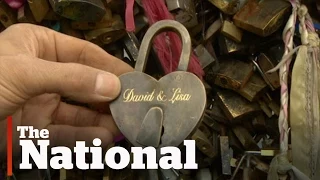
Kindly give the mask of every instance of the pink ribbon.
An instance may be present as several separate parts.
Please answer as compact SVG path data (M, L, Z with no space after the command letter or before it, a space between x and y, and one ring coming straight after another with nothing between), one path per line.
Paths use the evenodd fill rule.
M126 0L126 9L125 14L126 30L129 32L134 32L135 30L135 26L134 15L133 11L134 5L134 0Z
M24 5L26 1L27 0L5 0L6 3L13 9L18 9Z

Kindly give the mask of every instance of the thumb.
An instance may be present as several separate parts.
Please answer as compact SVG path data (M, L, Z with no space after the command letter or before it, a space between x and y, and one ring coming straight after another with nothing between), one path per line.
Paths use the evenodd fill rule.
M82 102L102 102L111 101L119 95L120 91L120 81L116 75L84 65L73 63L62 63L47 61L33 57L23 56L18 56L12 57L5 58L1 58L0 65L1 69L0 74L0 88L5 88L0 95L0 104L2 107L1 97L12 103L15 105L19 106L29 99L35 96L46 93L57 93L63 96Z

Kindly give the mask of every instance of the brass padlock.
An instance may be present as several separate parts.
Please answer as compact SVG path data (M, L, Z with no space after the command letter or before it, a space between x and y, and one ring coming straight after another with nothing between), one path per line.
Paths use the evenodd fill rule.
M253 116L260 112L261 110L257 104L256 103L252 103L248 101L239 95L229 90L223 89L225 90L219 90L217 93L217 100L221 108L229 120L231 124L236 124L242 121L243 120Z
M253 74L253 67L251 64L243 62L239 60L228 58L230 59L223 59L219 61L219 65L220 67L219 71L215 74L215 77L208 83L211 83L219 86L223 88L230 89L236 91L245 86ZM241 69L241 71L238 70Z
M237 14L233 17L235 25L245 30L264 37L268 36L272 34L277 31L284 22L284 18L286 14L291 8L290 2L279 0L250 0L239 10Z
M196 26L198 23L198 21L196 13L195 5L193 0L166 0L166 3L169 11L174 15L175 19L176 20L184 25L185 27L190 28Z
M217 60L213 57L211 55L207 50L201 43L200 45L199 45L194 49L195 53L199 59L201 67L204 69L215 63L216 63Z
M221 14L220 15L221 20L223 23L221 29L221 34L237 43L240 43L242 39L243 33L243 31L235 25L234 24L231 20L225 17Z
M141 44L136 64L135 65L135 71L124 74L119 77L121 82L121 92L117 99L110 104L110 109L116 123L123 135L135 146L151 146L155 147L172 146L178 146L195 131L199 124L204 113L206 105L206 94L204 86L200 79L195 75L186 71L188 67L191 54L191 38L186 28L179 22L172 20L162 20L152 25L147 31ZM165 30L173 30L177 32L182 40L182 53L180 57L180 61L178 67L178 71L173 72L164 76L158 81L144 72L146 65L146 59L148 56L151 48L150 44L154 37ZM193 108L195 106L198 108ZM126 111L121 110L126 109ZM189 111L184 110L189 109Z
M240 43L242 39L243 34L242 30L237 27L231 22L227 20L226 19L223 23L221 30L221 33L225 36L234 41L237 43Z
M232 15L239 11L240 8L245 4L247 0L209 0L210 2L218 8L224 13L230 15Z
M237 90L238 93L249 101L251 102L255 101L260 97L266 92L268 87L264 80L258 75L257 74L253 74L247 82L241 89Z
M6 28L16 23L17 21L17 13L6 4L6 2L2 1L0 1L0 21L2 25Z
M271 68L272 70L275 66L269 58L263 53L261 53L257 58L256 60L253 59L252 61L258 71L261 75L265 81L273 91L279 88L280 86L279 76L278 72L268 73L266 72L269 71Z
M67 18L71 20L77 21L96 22L101 20L106 13L106 9L102 1L100 0L49 0L52 7L55 12L63 17Z
M218 152L214 150L214 148L212 144L205 134L201 131L199 129L192 135L192 139L195 140L197 148L204 154L211 158L215 158L218 154Z
M207 30L206 29L205 37L205 41L211 40L212 38L213 37L218 33L222 26L222 22L220 18L218 18L210 25L209 26ZM203 28L203 25L199 27L199 32L201 32Z
M42 21L48 12L49 10L49 5L48 0L28 0L28 3L33 15L35 19L38 23Z
M238 54L242 55L247 53L247 48L248 48L245 44L241 43L236 43L236 42L221 34L218 38L220 50L220 54L225 55L234 55L232 54L240 55Z
M20 23L30 23L35 24L36 22L30 9L28 5L29 4L25 4L25 5L19 8L18 10L17 21Z
M100 46L102 46L108 44L109 44L118 40L125 36L126 33L124 25L122 21L110 27L106 28L96 29L89 31L85 31L84 33L85 39L91 42Z
M91 22L81 21L73 21L71 24L72 28L80 30L91 30L103 28L108 28L114 25L121 23L121 17L118 15L114 17L112 17L112 13L110 9L107 8L106 11L106 13L100 21L94 22L96 21Z

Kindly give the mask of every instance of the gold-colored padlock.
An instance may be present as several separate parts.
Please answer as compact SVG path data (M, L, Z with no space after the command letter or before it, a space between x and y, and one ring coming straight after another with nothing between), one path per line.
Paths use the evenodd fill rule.
M236 42L236 43L240 43L242 39L243 33L243 31L235 25L234 24L230 19L221 14L220 13L220 18L223 23L222 24L221 30L221 34L230 39Z
M200 63L201 67L204 69L217 62L215 61L217 61L208 51L202 44L198 45L194 50L195 54L198 56Z
M239 95L229 90L223 89L225 90L219 90L217 93L217 100L221 108L229 120L231 124L236 124L246 119L255 115L260 112L262 111L256 103L252 103L248 101Z
M261 53L257 58L257 60L252 60L252 61L259 72L265 81L273 91L279 88L280 87L279 74L278 72L268 73L266 72L269 71L271 68L272 70L275 66L267 55L263 53Z
M243 29L263 37L269 36L280 28L284 21L284 16L290 9L291 6L289 2L281 0L250 0L241 8L237 14L233 17L235 25Z
M237 92L249 101L252 102L256 100L260 97L266 92L267 88L268 87L266 83L259 75L255 74L253 74L247 82L241 89L237 90Z
M215 78L210 82L209 83L217 85L223 88L231 89L232 90L236 91L245 86L253 74L253 67L251 64L243 62L239 60L228 58L230 59L224 59L219 61L219 65L220 67L219 71L215 74ZM238 70L241 69L241 71Z
M190 28L196 26L198 23L198 21L196 13L195 5L193 0L166 0L166 3L169 11L174 15L175 19L176 20L184 25L185 27Z
M48 0L28 0L28 3L33 15L37 23L41 22L49 11L49 5Z
M202 131L198 130L192 135L192 139L195 140L197 148L203 153L209 157L212 158L216 157L218 154L218 152L213 150L215 149L210 141Z
M239 11L240 8L245 4L247 0L209 0L210 2L218 8L224 13L230 15L232 15Z

